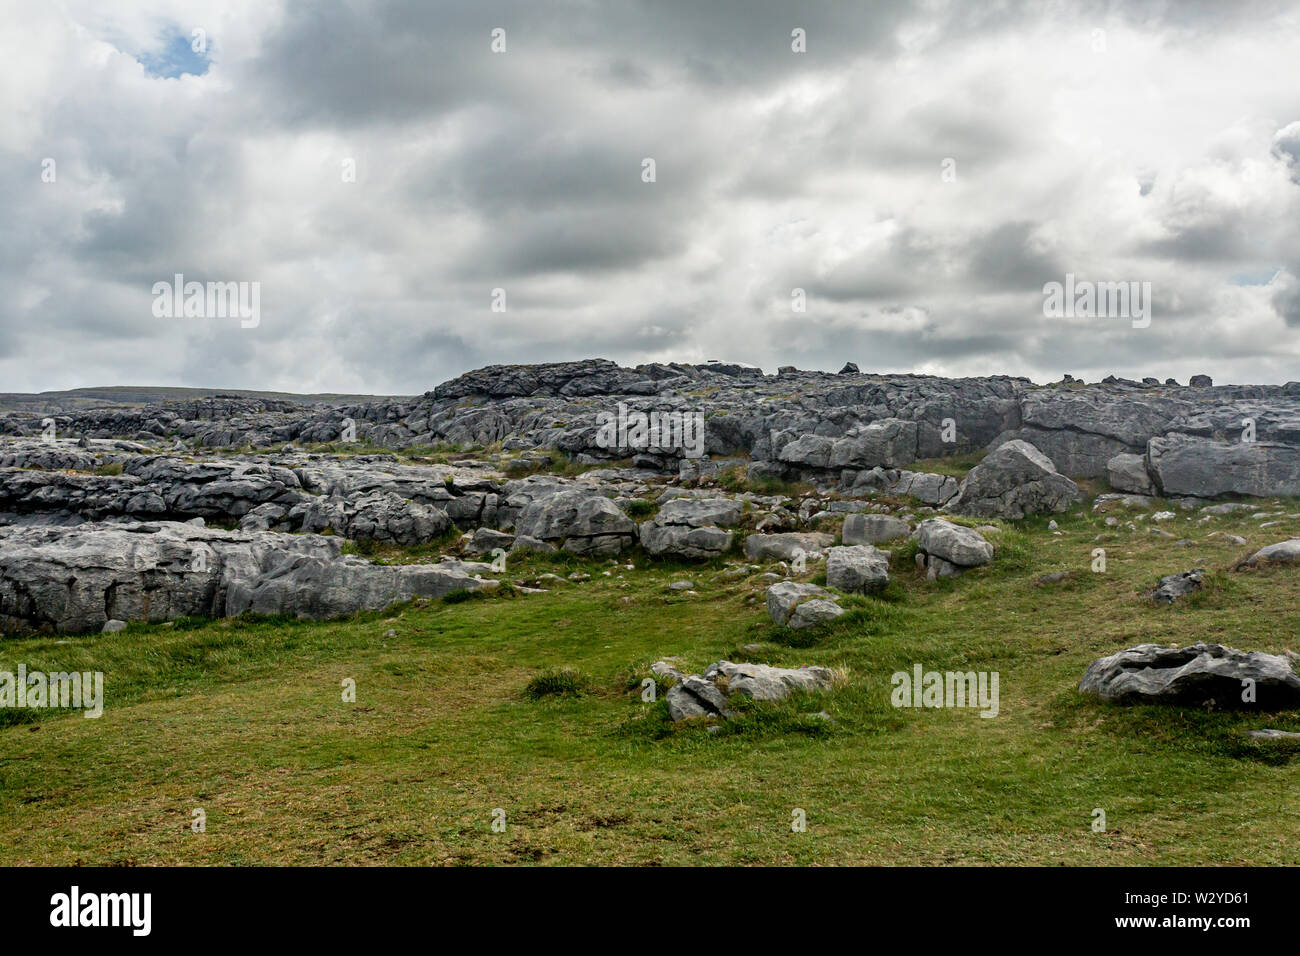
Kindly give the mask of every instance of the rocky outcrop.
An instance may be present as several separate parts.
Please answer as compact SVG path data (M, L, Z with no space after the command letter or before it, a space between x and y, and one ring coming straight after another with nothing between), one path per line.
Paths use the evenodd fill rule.
M741 517L742 503L731 498L676 498L665 503L653 519L640 525L639 535L642 546L654 557L669 555L686 558L701 559L716 557L730 550L734 539L733 532L722 529L735 526Z
M1276 709L1300 706L1300 680L1287 657L1255 652L1246 652L1215 644L1198 643L1182 648L1143 644L1094 661L1088 668L1080 685L1081 691L1098 695L1103 700L1123 704L1153 703L1192 706L1213 705L1220 708L1249 707Z
M290 509L287 516L289 523L308 533L329 531L355 540L399 543L407 545L424 544L439 538L451 528L451 521L445 512L431 506L401 498L391 493L376 493L349 500L340 497L314 498Z
M8 633L47 630L74 633L96 632L109 620L161 622L187 616L224 617L248 611L327 617L378 609L415 597L438 597L454 591L491 585L460 571L438 566L381 566L340 554L342 539L312 535L288 535L269 532L232 532L173 522L90 524L69 528L43 526L0 528L0 624Z
M550 542L558 542L562 549L579 555L594 556L614 556L632 544L637 538L637 526L609 499L590 489L578 488L564 491L536 500L526 506L516 523L516 534Z
M1053 463L1034 446L1020 440L1012 440L998 447L970 471L960 485L957 495L945 508L953 513L976 517L1018 519L1030 515L1061 512L1082 500L1082 494L1075 483L1057 472Z
M1147 452L1147 465L1165 495L1187 495L1199 497L1214 497L1227 494L1262 496L1300 494L1300 446L1267 441L1231 442L1200 438L1181 434L1171 434L1150 440Z
M1235 443L1247 418L1258 426L1259 442L1281 446L1265 455L1264 480L1289 473L1287 449L1300 448L1300 386L1210 386L1199 376L1193 389L1149 377L1140 383L1111 377L1090 386L1071 378L1044 388L1014 377L950 379L918 375L877 375L847 367L842 373L785 370L776 376L736 363L654 363L628 368L600 359L524 366L493 366L469 372L419 397L329 404L228 396L133 406L83 407L51 415L58 436L129 439L152 448L280 447L288 443L346 443L348 438L396 449L427 445L500 445L506 453L562 451L578 461L612 460L633 453L640 464L673 473L687 460L685 449L612 449L597 442L597 417L624 403L633 411L658 410L698 413L706 419L705 454L731 462L749 459L751 477L850 482L877 467L890 470L917 459L963 454L1022 438L1041 450L1064 476L1101 477L1116 455L1148 455L1148 441L1173 434L1210 442ZM34 436L43 431L44 414L0 413L0 433ZM62 463L48 450L32 458L37 467L85 467L86 456L63 453ZM706 458L688 466L690 481L718 474ZM450 507L431 500L462 528L472 527ZM111 449L87 449L101 460Z

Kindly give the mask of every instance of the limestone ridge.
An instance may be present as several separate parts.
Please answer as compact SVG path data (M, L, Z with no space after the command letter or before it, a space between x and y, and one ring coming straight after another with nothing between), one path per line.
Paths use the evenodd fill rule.
M53 416L58 434L155 442L167 436L206 448L337 441L346 419L352 420L359 440L395 450L416 445L501 443L504 451L558 450L589 463L635 457L637 465L665 471L702 467L671 448L602 448L597 441L597 416L623 402L633 409L704 413L706 456L746 458L754 475L792 479L833 474L850 485L875 469L902 469L915 460L969 453L1022 438L1043 453L1061 475L1084 478L1110 475L1118 490L1174 495L1300 494L1300 382L1279 386L1184 386L1114 379L1087 385L1070 378L1046 387L1008 376L954 379L920 375L806 372L785 368L775 376L746 365L657 363L628 368L602 359L477 369L438 386L417 399L331 406L228 397L130 407L108 406ZM11 413L0 416L0 434L36 436L43 425L36 415ZM1242 441L1249 419L1254 441Z

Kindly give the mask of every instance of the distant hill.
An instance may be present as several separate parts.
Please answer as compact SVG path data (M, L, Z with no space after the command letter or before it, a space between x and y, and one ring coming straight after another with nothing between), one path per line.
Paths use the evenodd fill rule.
M218 395L226 395L313 404L317 403L344 404L377 401L401 401L414 396L387 396L335 393L300 394L285 392L222 388L159 387L141 386L106 386L34 393L0 393L0 412L11 411L34 413L116 404L139 406L157 402L200 399Z

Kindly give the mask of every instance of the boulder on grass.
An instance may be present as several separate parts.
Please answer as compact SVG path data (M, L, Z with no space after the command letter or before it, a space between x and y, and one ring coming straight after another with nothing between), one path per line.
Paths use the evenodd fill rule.
M1201 588L1205 572L1203 568L1170 575L1161 578L1151 595L1152 599L1157 603L1170 604L1176 600Z
M921 523L917 530L918 547L921 552L938 557L955 566L965 568L984 565L993 561L994 551L992 544L976 531L940 518L932 518Z
M834 602L834 595L819 586L807 583L782 581L770 586L766 593L766 603L770 617L777 625L800 629L837 617L845 612Z
M1018 519L1030 515L1062 512L1082 500L1082 493L1075 483L1058 472L1050 459L1030 443L1018 439L1005 442L973 468L961 483L956 497L944 507L952 513L976 517Z
M859 513L848 515L843 523L842 538L845 545L855 545L874 544L908 536L911 529L907 522L893 515Z
M1216 644L1197 643L1183 648L1166 647L1154 644L1143 644L1094 661L1088 668L1080 685L1080 691L1097 694L1103 700L1123 704L1156 703L1188 706L1249 707L1280 709L1300 706L1300 680L1287 657L1256 652L1246 652ZM1243 690L1251 685L1245 681L1253 681L1254 702L1243 701Z
M846 546L828 549L826 561L827 585L847 593L867 594L882 590L889 582L889 554L869 545Z

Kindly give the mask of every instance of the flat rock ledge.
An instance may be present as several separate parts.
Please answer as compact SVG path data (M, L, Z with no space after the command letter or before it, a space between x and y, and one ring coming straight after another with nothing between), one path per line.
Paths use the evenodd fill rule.
M1187 647L1167 647L1154 644L1142 644L1095 661L1088 667L1079 688L1082 692L1096 694L1103 700L1120 704L1165 704L1182 706L1249 707L1272 710L1300 706L1300 679L1287 656L1242 651L1217 644L1196 643ZM1254 702L1243 701L1243 695L1253 686Z
M481 578L490 565L450 562L431 565L376 565L357 556L341 555L342 539L333 536L218 530L187 523L162 521L131 523L88 523L73 527L21 526L0 528L0 634L40 632L101 633L108 622L146 621L156 623L187 617L232 617L243 613L288 614L313 620L340 617L364 610L379 610L418 597L442 597L454 591L496 587L498 582Z

